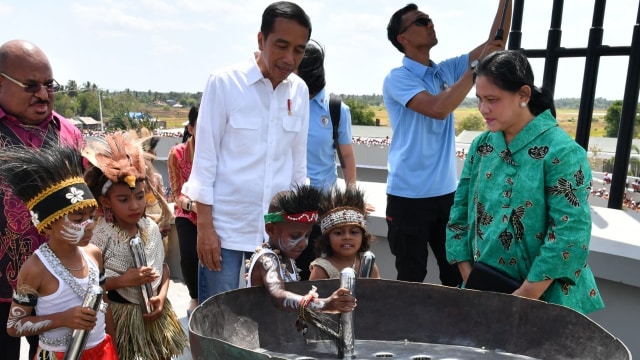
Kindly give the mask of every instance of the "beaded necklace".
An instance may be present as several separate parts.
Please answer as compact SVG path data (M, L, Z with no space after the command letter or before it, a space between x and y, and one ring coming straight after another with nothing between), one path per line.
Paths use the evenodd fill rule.
M301 272L301 269L297 268L295 263L292 259L288 258L290 266L288 267L284 260L280 250L272 247L270 243L263 243L261 247L266 248L274 252L278 257L280 264L281 271L281 275L286 283L287 282L299 281L300 279L299 273ZM292 270L289 270L290 267Z
M41 252L49 263L51 264L54 271L59 277L63 279L68 286L83 300L87 289L78 283L76 279L62 264L59 259L50 248L47 242L40 247ZM97 273L94 268L89 268L89 276L88 285L98 285L97 277Z
M297 268L294 261L289 258L289 268L284 260L280 250L272 247L268 242L264 242L261 246L257 248L251 258L257 257L261 253L263 249L267 249L274 253L278 258L280 265L280 270L281 276L284 282L289 282L300 281L299 273L301 272L301 269ZM251 260L247 260L246 264L247 270L250 266ZM293 270L289 270L290 267Z
M129 235L128 231L123 230L117 223L113 222L114 223L109 223L109 224L113 229L116 234L119 241L128 241L133 237L137 235L141 239L143 244L147 244L147 240L148 236L147 231L140 232L140 223L136 224L137 230L137 234L133 236Z
M88 273L88 279L87 288L83 287L63 264L50 248L48 243L44 243L39 249L46 260L51 266L56 275L60 278L82 299L84 299L88 286L93 285L98 285L98 276L97 271L93 268L89 266ZM46 338L42 333L39 337L40 341L46 344L54 346L67 345L71 339L72 332L71 331L64 336L59 338ZM106 313L106 303L102 302L100 309L101 312Z
M80 267L74 268L69 267L65 266L64 266L68 271L73 272L83 270L87 264L84 259L84 257L82 257L82 265Z

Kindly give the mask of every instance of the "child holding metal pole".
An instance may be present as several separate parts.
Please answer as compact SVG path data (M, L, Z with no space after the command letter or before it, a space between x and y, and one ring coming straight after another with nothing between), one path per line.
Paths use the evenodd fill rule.
M187 344L187 338L167 297L169 282L169 267L164 262L164 250L161 233L157 225L152 219L145 217L145 185L147 180L145 164L145 154L141 145L144 140L131 131L88 140L83 154L94 166L87 171L85 178L94 195L98 199L103 215L98 221L91 241L102 250L107 278L105 286L108 292L117 333L115 343L121 360L146 359L151 360L168 359L182 354ZM136 266L130 242L135 236L141 239L147 266ZM154 294L144 300L139 288L150 283Z
M96 246L89 244L94 228L94 215L97 204L82 176L83 169L80 152L71 146L49 145L43 148L11 147L0 150L0 175L15 195L25 203L32 217L25 220L33 222L40 233L47 236L48 241L39 247L20 269L7 324L7 332L12 336L39 335L39 344L35 359L42 359L95 359L118 360L112 338L107 332L113 334L111 316L104 303L96 310L82 305L89 290L102 286L103 265L101 252ZM83 346L78 346L67 352L70 343L77 341L75 333L82 336Z

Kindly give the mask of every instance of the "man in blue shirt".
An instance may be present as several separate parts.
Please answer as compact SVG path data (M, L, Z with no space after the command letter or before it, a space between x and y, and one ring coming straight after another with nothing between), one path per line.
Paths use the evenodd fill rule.
M325 89L324 50L319 43L312 40L307 45L303 59L298 68L298 74L305 82L309 88L310 104L309 128L307 142L307 175L310 180L310 185L321 190L327 190L336 184L337 174L332 122L329 109L329 94ZM343 170L346 184L355 186L356 178L356 166L351 134L351 114L348 106L342 102L340 112L340 119L338 129L338 142L345 166Z
M432 18L418 9L415 4L409 4L393 14L387 27L388 39L404 56L402 66L391 70L384 81L383 96L393 131L388 160L387 201L386 215L388 227L388 239L391 251L396 257L397 280L423 282L427 272L428 243L438 262L441 284L449 286L459 286L462 280L457 268L446 261L445 231L456 188L455 127L453 112L463 101L473 85L473 70L479 59L496 50L503 49L509 29L512 7L508 5L504 23L505 40L493 40L499 27L506 0L500 0L489 38L470 52L438 63L431 60L430 51L438 42Z
M310 113L307 143L307 175L310 181L310 185L320 190L327 190L336 185L337 175L332 120L330 115L329 106L330 94L325 91L326 84L324 64L324 50L320 44L312 40L306 46L304 56L298 68L298 74L305 82L309 88L310 100L309 109ZM344 164L343 173L346 185L351 186L356 184L356 162L352 144L351 127L351 114L347 104L341 103L340 118L338 129L338 141ZM309 245L296 261L297 266L301 271L300 276L302 280L308 280L310 274L309 265L316 257L315 250L315 238L321 234L319 226L315 225L309 239Z

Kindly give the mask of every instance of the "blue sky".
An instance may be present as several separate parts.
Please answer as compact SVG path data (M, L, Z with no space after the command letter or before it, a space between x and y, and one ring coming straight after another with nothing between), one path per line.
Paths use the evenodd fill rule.
M249 59L257 48L257 37L262 11L272 0L46 0L0 0L0 22L3 34L2 41L19 38L32 41L42 48L50 58L56 79L63 84L71 79L80 83L91 81L103 89L122 90L198 92L203 89L207 76L212 70ZM386 25L393 12L412 0L299 0L298 4L310 15L313 27L312 37L326 46L327 88L332 92L350 94L380 94L383 80L390 69L400 65L402 55L386 40ZM432 58L437 61L467 52L486 39L498 2L493 0L413 1L433 18L439 43L432 51ZM604 25L604 43L613 46L629 45L638 9L638 0L609 0ZM566 47L586 47L591 22L594 0L566 0L563 21L562 45ZM522 43L525 48L540 48L545 46L550 20L552 0L526 1ZM628 57L602 59L596 96L612 99L622 99ZM556 97L580 97L584 60L567 59L560 62L556 93ZM532 59L537 85L541 85L543 70L542 60Z

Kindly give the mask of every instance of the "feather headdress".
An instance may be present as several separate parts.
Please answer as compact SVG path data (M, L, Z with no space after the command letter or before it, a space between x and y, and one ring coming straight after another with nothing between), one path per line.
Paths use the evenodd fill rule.
M18 146L0 149L0 176L11 189L14 194L24 202L31 213L31 220L40 233L55 221L74 211L88 207L97 207L97 203L83 178L82 158L78 150L70 146L58 145L49 145L41 149Z
M104 185L100 194L105 195L107 190L112 184L119 183L126 183L132 190L135 189L137 181L142 181L146 179L146 167L145 160L153 157L153 155L146 153L142 147L142 143L147 139L140 139L134 131L120 132L107 135L103 138L87 138L87 143L83 150L82 155L90 162L100 170L108 180Z

